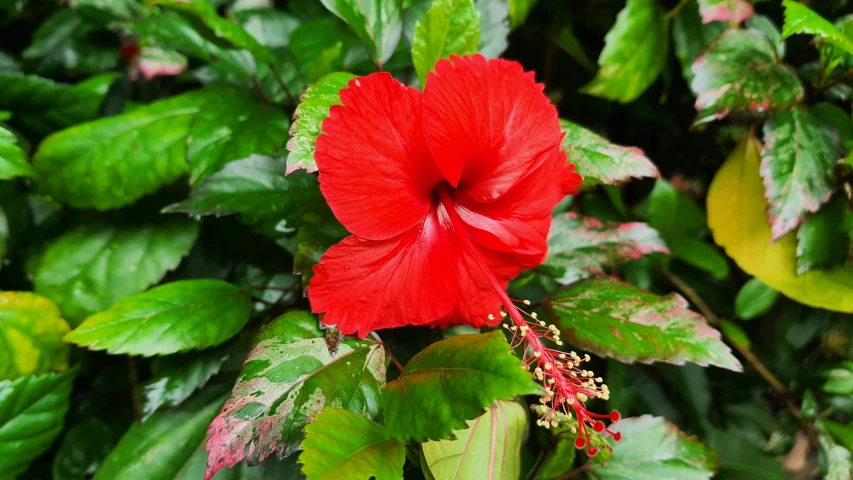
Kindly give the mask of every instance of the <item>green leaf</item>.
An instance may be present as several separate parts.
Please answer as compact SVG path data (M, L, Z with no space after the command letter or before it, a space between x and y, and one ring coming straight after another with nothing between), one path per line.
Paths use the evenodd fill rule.
M524 23L537 0L508 0L509 6L509 14L511 21L511 25L513 29L517 28Z
M447 58L451 55L464 55L476 53L480 34L480 16L475 7L473 0L435 0L417 24L415 29L412 50L412 61L417 72L419 81L422 86L426 85L427 74L433 70L438 59Z
M760 448L754 445L752 439L746 439L740 431L734 427L729 430L713 430L707 439L708 445L720 455L719 472L719 478L735 480L787 480L791 478L776 458L769 456Z
M239 25L218 15L215 9L209 2L202 0L156 0L150 5L158 5L194 16L207 27L215 37L237 48L249 51L259 63L276 63L276 58L271 51L262 45Z
M234 285L220 280L205 279L172 282L120 300L105 311L91 316L65 337L64 341L87 347L91 350L105 350L112 354L124 354L148 356L169 354L194 349L201 349L221 344L238 333L248 321L251 313L251 301L248 295Z
M422 468L428 469L432 476L437 479L462 478L488 478L494 480L517 480L521 472L521 448L527 428L527 416L525 408L516 402L498 401L489 407L484 415L467 422L467 428L456 431L454 440L429 441L420 445L426 465Z
M198 225L190 220L181 218L165 218L152 223L131 225L109 225L101 223L81 226L66 233L51 242L37 262L35 273L35 291L54 301L72 326L78 325L84 318L107 309L111 305L122 298L141 292L151 285L160 281L167 272L177 267L182 257L188 253L198 233Z
M813 214L807 215L797 232L797 273L802 274L817 269L828 268L843 264L847 262L851 239L844 226L844 219L848 213L847 196L838 194L817 212Z
M0 477L13 479L25 470L29 464L47 450L53 441L62 432L65 415L69 407L73 375L67 374L46 374L39 376L28 375L12 380L0 381Z
M737 24L749 19L754 14L754 9L749 0L698 0L698 2L703 23L709 23L715 21L727 22Z
M167 207L163 212L183 212L195 216L240 214L242 222L269 236L279 237L293 232L299 219L323 200L316 177L300 171L285 177L286 162L282 159L253 155L245 159L229 163L220 171L204 179L192 192L187 200Z
M604 275L605 269L654 252L668 253L667 248L657 232L644 223L634 222L629 223L603 222L591 217L583 217L571 212L553 218L548 237L548 255L544 265L555 268L561 276L556 280L563 284L570 284L585 277Z
M802 84L790 67L781 63L775 46L765 35L756 30L729 29L722 33L693 64L692 69L694 76L690 86L697 95L696 106L698 113L696 124L722 119L731 114L749 117L763 115L766 111L789 108L804 99L804 91Z
M833 189L832 171L834 163L841 158L840 142L837 134L826 124L803 109L798 109L777 112L764 126L765 145L761 152L762 159L760 173L764 181L772 239L776 240L799 225L804 219L807 212L817 212L821 205L829 200Z
M315 417L315 421L306 427L306 435L299 460L303 465L303 471L309 480L333 480L341 477L342 472L346 472L346 478L354 480L402 480L405 460L405 446L390 436L387 430L381 425L355 413L342 409L329 407Z
M577 172L583 177L583 183L580 189L590 189L601 184L617 185L632 178L660 178L660 173L652 162L644 155L643 151L635 147L624 147L611 143L602 137L569 121L560 119L561 129L565 134L562 141L562 148L566 153L569 162L574 164Z
M613 446L613 458L604 465L593 464L591 471L594 477L600 480L619 480L623 479L642 480L657 480L663 478L669 478L683 480L708 480L714 475L718 462L718 455L693 437L686 436L674 425L660 417L644 416L624 419L609 428L622 434L623 440Z
M79 480L89 478L96 472L114 445L113 434L109 426L102 420L92 417L84 420L68 429L61 442L53 462L53 480Z
M0 380L12 379L26 375L38 375L49 372L60 372L68 369L68 345L61 342L62 337L70 330L68 323L60 317L60 312L54 303L47 299L29 292L1 292L0 297L0 371Z
M407 364L400 378L389 383L382 393L382 403L385 409L385 423L392 437L399 439L413 439L418 441L449 439L454 431L465 427L466 421L482 416L485 408L497 400L506 400L518 395L537 394L542 388L533 381L529 372L521 368L518 358L514 356L501 331L494 331L487 334L459 335L432 344L413 357Z
M624 103L631 102L640 96L657 78L666 63L668 43L668 24L664 12L656 0L628 0L626 7L617 16L616 22L605 38L605 46L598 59L599 70L594 79L580 90L580 92Z
M596 68L595 64L590 60L572 28L568 26L563 26L557 34L551 37L551 41L570 56L585 70L591 73L595 72Z
M205 389L194 396L180 408L156 413L144 423L132 425L106 459L93 480L158 479L171 479L179 476L192 459L192 454L204 440L207 427L222 405L226 398L224 384Z
M825 460L821 469L824 474L824 479L829 480L847 480L853 477L853 453L849 450L840 445L836 444L831 437L824 434L819 436L819 442Z
M720 22L714 22L703 24L699 12L698 3L688 0L673 19L672 33L674 52L682 67L682 76L689 84L693 79L693 74L691 68L695 61L711 42L716 38L727 28L727 24Z
M10 110L14 115L15 122L25 133L42 136L58 130L90 120L96 117L109 87L117 77L117 74L109 73L93 77L74 86L56 83L51 80L32 75L24 75L0 72L0 83L3 87L0 91L0 110Z
M793 0L783 0L785 18L782 31L783 38L787 38L795 34L808 34L816 36L820 41L834 45L849 53L853 53L853 41L831 23L804 5Z
M401 1L355 0L320 0L326 8L349 25L356 35L367 48L371 56L379 68L391 57L400 39L402 30Z
M105 28L102 22L75 9L57 8L48 19L41 23L32 38L32 44L21 53L28 66L27 70L42 75L66 75L70 72L78 74L91 74L113 69L118 63L120 50L117 38L112 37L112 41L104 41ZM109 33L105 38L110 39Z
M342 72L335 72L321 79L315 84L309 87L303 94L301 100L294 114L294 120L290 132L291 137L287 144L287 148L290 153L288 160L287 175L298 169L305 169L308 173L317 171L317 166L314 160L316 138L321 134L322 121L329 116L329 112L332 106L341 104L339 91L347 87L348 82L356 77L350 73Z
M385 359L382 345L373 341L348 338L342 341L335 352L330 352L316 318L306 312L291 311L264 327L257 337L230 398L210 427L211 437L206 447L209 452L208 476L227 465L231 467L246 458L249 465L257 465L275 451L279 457L286 457L299 449L304 436L303 427L326 406L336 406L373 418L379 414L379 393L385 383Z
M230 344L226 344L216 348L211 348L200 351L155 358L152 364L153 378L143 387L143 421L150 417L153 413L162 407L176 407L185 401L197 390L205 386L211 378L218 373L223 364L229 357Z
M509 5L503 0L474 0L475 7L479 13L480 19L479 27L480 37L478 42L477 51L487 58L497 58L505 51L508 45L508 36L510 32Z
M121 19L126 20L130 19L139 12L139 6L136 0L76 0L71 6L76 9L84 8L85 9L93 9L99 12L103 12L103 16L108 20Z
M708 326L703 317L689 310L686 300L677 294L661 297L630 284L610 279L593 279L580 282L558 292L543 302L548 318L579 348L626 362L650 362L659 361L681 365L688 361L704 366L713 365L740 372L741 365L720 338L720 333Z
M729 273L728 261L718 250L707 242L694 238L682 235L669 233L669 234L663 235L673 257L677 258L692 266L709 273L719 279L724 279L728 277Z
M553 451L544 459L540 472L543 479L549 480L558 478L567 473L573 469L573 464L577 451L574 442L578 435L577 433L572 434L569 427L562 425L552 429L553 435L551 441L553 446ZM607 374L610 375L609 369Z
M17 137L10 131L0 126L0 180L8 180L15 177L32 177L35 171L27 160L27 156L25 152L21 147L17 145Z
M189 131L187 154L189 162L190 180L193 184L222 168L226 163L248 157L253 154L275 156L284 145L287 137L289 125L288 118L281 109L253 101L251 96L245 91L231 88L208 89L209 103L203 107L193 119Z
M735 302L735 311L738 317L744 320L749 320L758 317L767 313L776 301L778 297L778 292L766 285L758 279L752 278L744 284L738 293Z
M748 28L757 30L764 34L774 45L776 49L779 58L783 58L785 54L785 44L779 29L771 18L767 16L759 14L755 14L747 20L746 25Z
M820 420L820 426L828 432L842 445L849 450L853 451L853 426L849 425L843 425L830 420Z
M299 20L294 16L286 12L270 8L257 8L259 9L242 10L233 12L234 19L254 38L262 45L269 48L275 48L288 47L292 32L300 25Z

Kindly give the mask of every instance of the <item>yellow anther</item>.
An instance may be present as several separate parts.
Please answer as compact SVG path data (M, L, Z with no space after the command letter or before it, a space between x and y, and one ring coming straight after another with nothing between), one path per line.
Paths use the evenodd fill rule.
M589 362L591 360L591 356L590 358L589 354L585 354L584 356L584 360L587 362Z
M517 326L514 325L510 327L511 332L512 331L516 331L517 330Z
M599 383L603 382L603 378L602 377L598 377L594 379L596 380L595 381Z
M566 354L565 353L561 353L560 355L559 353L559 357L560 359L564 359L566 358Z
M511 327L507 324L502 324L503 328L508 329Z
M571 430L570 430L572 434L577 434L578 432L576 427L571 427Z
M530 314L531 318L536 319L538 318L538 314L535 312L533 312Z
M544 368L547 372L547 370L551 370L552 366L553 365L549 362L547 362L544 364Z
M530 305L531 303L530 301L525 299L522 303L526 305Z
M586 395L583 393L577 393L576 396L578 400L582 402L586 402L588 399L587 395Z
M571 397L568 397L567 402L569 405L573 405L575 401L575 399Z
M554 385L553 384L555 383L555 379L553 378L549 378L548 380L548 384Z
M555 420L552 420L551 422L551 426L556 428L557 427L559 426L559 422Z
M547 323L541 320L538 321L538 322L540 326L545 326L546 324Z
M507 313L505 311L501 311L500 314L502 318L506 318L507 317Z
M541 357L541 352L539 351L534 351L533 353L534 357L539 358Z
M495 319L494 315L490 313L489 315L488 313L488 318L489 320L493 320Z

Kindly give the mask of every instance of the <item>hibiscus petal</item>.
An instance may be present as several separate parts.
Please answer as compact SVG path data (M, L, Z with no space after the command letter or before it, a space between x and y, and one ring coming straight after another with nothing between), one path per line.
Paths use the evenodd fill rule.
M427 325L448 314L455 303L458 289L457 272L457 254L433 210L415 227L397 237L381 241L364 240L352 235L328 250L314 269L315 274L307 291L314 313L325 313L324 322L329 325L336 325L344 334L355 334L364 337L372 330L407 325Z
M376 73L349 81L348 87L340 92L342 105L333 106L322 126L323 134L317 138L315 158L320 172L319 179L322 192L335 215L350 232L360 237L373 240L383 240L399 235L420 222L427 213L431 203L430 191L442 177L425 144L421 123L421 93L400 83L387 73Z
M546 160L554 148L559 148L561 133L556 109L542 92L543 86L536 83L532 72L525 73L519 63L500 59L487 60L480 55L465 57L453 57L449 60L440 60L427 78L423 99L423 127L428 146L445 177L452 185L464 190L473 198L480 201L494 201Z

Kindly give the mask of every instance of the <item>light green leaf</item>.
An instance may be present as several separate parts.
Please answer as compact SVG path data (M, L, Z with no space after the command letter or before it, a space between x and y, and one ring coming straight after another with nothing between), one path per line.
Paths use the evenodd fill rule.
M527 416L525 408L516 402L498 401L489 407L484 415L467 422L467 428L456 431L454 440L427 441L421 445L422 453L426 464L424 468L436 479L463 478L487 478L491 480L517 480L521 472L521 448L527 428Z
M427 74L433 70L438 59L447 58L451 55L464 55L476 53L480 34L480 16L475 7L473 0L435 0L417 24L415 29L412 50L412 60L422 87L426 84Z
M843 446L836 444L832 438L824 434L819 437L820 447L825 457L825 461L822 466L822 470L825 480L847 480L853 477L853 453Z
M29 464L47 450L63 428L65 415L69 407L73 375L67 374L46 374L39 376L28 375L12 380L0 381L0 478L13 479L25 470Z
M766 313L773 305L778 297L778 292L766 285L757 278L752 278L743 285L737 295L735 301L735 311L738 317L744 320L750 320Z
M511 25L513 29L520 27L524 23L537 0L508 0L509 6L509 14L511 21Z
M269 48L280 48L289 46L291 33L300 25L299 20L294 16L284 11L270 8L254 8L256 9L242 10L233 12L234 19L253 37L262 45Z
M248 321L251 311L251 301L248 295L237 287L221 280L198 279L172 282L120 300L105 311L91 316L66 336L64 341L87 347L91 350L105 350L112 354L124 354L148 356L169 354L219 345L239 332Z
M320 0L327 9L346 22L365 46L379 68L392 56L401 36L402 28L401 9L401 1L365 0Z
M517 395L538 394L542 388L534 382L529 372L521 368L518 358L513 355L502 331L494 331L487 334L459 335L432 344L413 357L407 364L400 378L389 383L382 393L382 402L385 409L385 423L392 437L399 439L413 439L418 441L449 439L454 430L464 428L465 422L481 416L487 406L498 400L507 400Z
M181 218L166 218L153 223L132 225L117 225L95 224L78 227L52 241L35 265L35 291L55 302L71 325L76 326L86 317L106 309L115 302L125 297L141 292L151 285L160 281L167 272L177 267L182 257L188 253L198 233L198 225L190 220Z
M164 406L171 407L177 406L189 398L192 393L206 385L210 378L217 374L222 366L229 356L230 344L226 344L215 348L210 348L197 352L165 356L156 358L152 364L153 378L143 387L143 421L152 415L155 411Z
M795 34L808 34L816 36L820 41L828 43L838 47L849 53L853 53L853 41L831 23L801 3L793 0L783 0L785 21L783 25L782 34L783 38L787 38Z
M664 12L656 0L628 0L626 7L619 13L615 24L605 37L605 46L598 59L600 69L593 80L580 90L584 93L624 103L631 102L641 95L655 80L661 72L666 61L668 44L668 24Z
M333 406L346 409L371 418L379 414L379 393L385 383L385 360L383 346L371 340L343 339L335 352L330 352L324 333L318 327L317 318L305 312L291 311L264 327L259 334L228 402L210 426L211 437L205 448L209 451L208 476L226 466L232 466L246 459L249 465L256 465L275 452L282 458L298 450L304 437L303 427L325 408Z
M68 345L61 342L62 337L70 330L68 323L60 317L60 312L54 303L47 299L29 292L1 292L0 297L0 380L11 379L26 375L38 375L49 372L60 372L68 369Z
M79 480L89 478L96 472L114 445L113 433L110 427L102 420L92 416L80 422L68 429L61 442L53 462L53 480Z
M305 91L301 101L294 114L294 120L290 132L291 137L287 144L287 148L290 153L288 160L287 175L298 169L305 169L308 173L317 171L317 166L314 158L316 138L321 134L322 121L329 116L329 112L332 106L341 104L339 91L347 87L348 82L356 77L350 73L342 72L336 72L321 79Z
M552 429L553 435L551 441L554 446L552 451L544 460L540 471L543 479L549 480L558 478L572 470L575 457L578 451L574 444L575 439L578 438L578 433L572 434L569 426L561 425ZM608 368L608 382L610 382L611 374ZM602 452L608 449L604 448Z
M326 408L323 412L315 417L315 421L306 427L306 437L303 443L304 450L299 459L308 480L334 480L341 477L342 472L346 472L346 478L354 480L402 480L405 457L405 446L390 436L386 429L381 425L355 413L337 408Z
M27 155L21 147L17 145L17 138L12 132L0 126L0 180L8 180L15 177L30 177L34 175L34 171L27 159Z
M704 366L713 365L740 372L742 366L720 338L720 333L709 326L703 317L689 310L686 300L677 294L661 297L630 284L603 278L579 282L543 301L547 316L576 347L625 362L650 362L659 361L681 365L688 361Z

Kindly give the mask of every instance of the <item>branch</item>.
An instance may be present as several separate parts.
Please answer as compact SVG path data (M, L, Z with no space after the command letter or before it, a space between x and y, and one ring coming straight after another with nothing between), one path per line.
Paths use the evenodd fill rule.
M275 79L286 95L290 102L294 108L298 105L288 88L282 79L278 71L276 66L273 64L268 64L272 72Z

